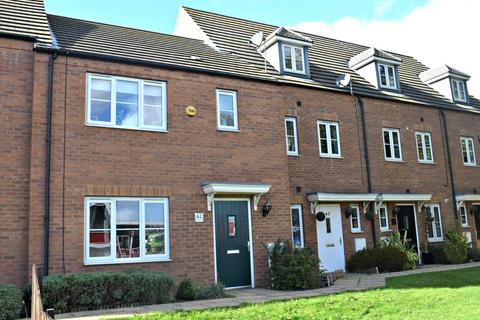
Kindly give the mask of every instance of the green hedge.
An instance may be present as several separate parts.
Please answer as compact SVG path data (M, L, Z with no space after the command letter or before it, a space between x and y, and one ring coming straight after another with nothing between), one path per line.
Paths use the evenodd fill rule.
M304 290L319 287L320 283L320 278L319 263L318 259L311 248L293 248L292 244L289 240L285 241L278 240L269 250L270 268L269 267L270 282L272 289L281 290Z
M22 298L22 294L21 290L14 286L5 284L0 284L0 320L4 320L17 319L20 317L22 310L23 303Z
M61 313L82 310L94 310L127 306L157 304L166 303L171 301L171 292L174 286L174 281L167 273L141 270L139 271L105 272L93 273L78 273L63 275L54 275L45 277L43 281L43 302L45 308L54 308L56 313Z
M183 301L224 298L226 297L225 290L223 284L219 283L211 283L206 285L202 285L194 283L191 279L187 278L180 282L175 296L176 300Z
M378 266L379 272L390 272L401 271L414 268L414 267L409 256L406 252L399 248L391 246L386 246L384 247L377 247L363 250L355 253L347 262L347 270L351 272L360 272L364 270L369 270Z

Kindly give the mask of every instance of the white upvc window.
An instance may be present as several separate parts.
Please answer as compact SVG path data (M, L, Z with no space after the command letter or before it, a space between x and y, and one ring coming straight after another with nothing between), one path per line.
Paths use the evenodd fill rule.
M384 150L385 160L390 161L402 161L401 145L400 138L400 129L384 128L382 130L383 136Z
M380 64L379 62L378 67L378 74L380 85L381 88L394 89L398 89L398 87L396 78L396 70L394 66L392 65L384 64Z
M285 71L299 73L305 74L304 50L303 47L300 47L289 45L282 44L283 52L283 67Z
M351 232L354 233L358 233L362 232L361 225L361 217L360 213L359 206L355 204L352 204L348 206L354 210L350 216L350 220Z
M327 157L340 158L341 156L340 138L339 131L339 126L338 122L326 121L317 121L318 133L319 148L319 152L321 157Z
M465 204L459 207L461 223L462 227L467 227L469 226L468 221L468 217L466 208Z
M151 81L122 77L103 75L87 74L87 91L86 124L95 126L154 131L167 131L167 115L166 82Z
M286 142L287 154L290 155L299 155L298 146L297 127L296 118L290 117L286 118L285 119L285 128Z
M238 131L238 124L237 101L237 96L236 91L217 89L216 92L217 114L217 127L219 130L230 131Z
M433 219L429 224L427 221L427 233L428 241L431 242L439 241L443 241L442 221L441 220L440 205L436 204L425 205L426 214L427 218Z
M290 208L292 228L292 241L295 248L303 248L304 246L303 224L302 217L302 209L301 205L292 205Z
M128 197L124 198L98 197L87 197L85 201L84 224L84 261L85 265L100 264L133 263L159 261L169 261L169 211L167 198L138 198Z
M416 138L417 150L418 161L421 163L433 163L433 154L431 140L431 136L429 132L416 132L415 134Z
M466 102L467 100L466 88L465 81L461 80L453 79L451 79L451 83L453 95L453 98L455 101Z
M382 232L386 232L390 231L389 226L388 213L387 206L385 205L381 205L378 212L379 214L379 219L380 231Z
M476 164L475 154L474 145L474 141L472 137L461 137L461 147L464 165L469 166L475 166Z

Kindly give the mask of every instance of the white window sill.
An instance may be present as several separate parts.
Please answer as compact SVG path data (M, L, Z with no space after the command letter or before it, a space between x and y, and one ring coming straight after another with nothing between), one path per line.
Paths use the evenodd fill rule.
M323 158L341 159L343 159L343 158L340 154L339 156L335 155L330 155L320 154L320 157Z
M433 243L442 242L444 241L442 237L442 239L430 239L429 237L428 242Z
M467 167L478 167L476 163L470 164L464 163L464 166Z
M299 157L300 157L300 154L296 153L295 154L293 153L287 153L288 156Z
M401 159L389 159L385 158L385 161L388 162L404 163L405 161Z
M240 132L240 130L235 128L217 128L218 131L225 132Z
M302 75L307 75L305 71L299 71L291 69L284 68L283 71L283 72L288 73L292 73Z
M84 260L84 265L105 265L122 264L142 263L163 262L168 262L173 261L169 258L147 259L129 258L125 258L123 259L107 260L91 261L93 260L85 261Z
M351 233L354 234L362 234L365 232L361 231L353 231L352 229Z
M141 131L160 132L167 133L168 131L167 129L163 129L157 128L159 129L151 128L129 127L125 127L113 125L94 123L85 123L85 126L90 127L96 127L112 129L128 130Z
M392 230L390 229L380 229L380 233L381 231L382 233L385 232L392 232Z
M463 225L462 223L461 227L464 228L470 228L470 225L466 224L468 225Z
M435 165L436 163L432 161L418 161L418 163L423 164L431 165Z

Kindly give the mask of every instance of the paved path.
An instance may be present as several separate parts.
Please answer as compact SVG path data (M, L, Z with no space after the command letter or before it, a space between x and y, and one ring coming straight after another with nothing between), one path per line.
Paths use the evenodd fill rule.
M434 265L424 266L415 270L400 272L373 275L353 274L348 273L342 278L337 280L333 287L301 291L280 291L260 288L236 290L227 292L235 297L229 298L183 302L145 306L126 308L68 313L56 315L55 319L70 319L75 318L85 320L96 319L100 318L125 317L141 314L156 312L171 312L183 310L196 310L220 307L229 307L238 306L244 303L260 303L272 301L309 297L325 295L347 291L364 290L385 287L385 278L398 276L430 272L452 270L480 266L480 263L470 263L458 265Z

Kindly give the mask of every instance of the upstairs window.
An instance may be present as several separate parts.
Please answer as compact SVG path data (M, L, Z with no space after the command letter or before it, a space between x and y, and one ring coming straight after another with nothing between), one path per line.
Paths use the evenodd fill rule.
M442 223L441 221L440 208L438 204L433 204L429 205L426 205L425 209L427 217L431 219L430 223L427 222L427 231L428 241L432 242L437 241L443 241Z
M235 91L221 90L217 89L216 93L217 107L217 127L219 130L230 131L238 131L238 126L237 103L237 96Z
M90 125L131 129L159 131L166 131L167 127L166 92L166 83L127 78L122 77L93 75L89 74L87 77L87 108L86 123Z
M467 101L466 88L465 82L462 80L451 79L451 83L454 101L466 102Z
M473 138L469 137L461 137L461 146L464 165L469 166L475 166L476 164L475 153L474 149Z
M400 140L400 129L383 128L382 130L383 134L384 150L385 159L388 161L402 161L401 147Z
M298 47L289 45L283 45L283 66L285 71L290 72L301 73L305 73L304 58L304 50L302 47Z
M381 88L392 89L397 89L396 72L396 70L394 66L386 64L378 64L378 74Z
M337 158L341 157L340 139L339 132L339 127L338 122L322 121L317 121L318 129L318 134L320 154L321 157L330 157Z
M429 132L416 132L415 135L416 136L417 150L418 161L421 163L433 163L433 158L431 142L431 136Z
M287 118L286 117L285 122L286 145L288 155L298 155L298 143L297 132L296 119L294 118Z

